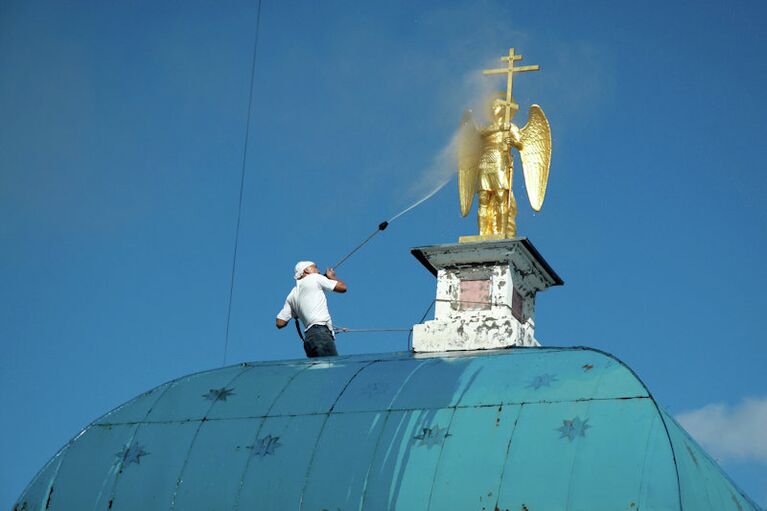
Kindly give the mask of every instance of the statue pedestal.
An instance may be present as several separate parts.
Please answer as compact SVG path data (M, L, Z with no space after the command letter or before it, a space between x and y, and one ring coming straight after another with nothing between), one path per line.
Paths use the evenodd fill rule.
M564 283L526 238L449 244L413 248L411 252L437 279L435 314L434 320L415 325L413 329L413 351L418 352L433 352L505 348L513 346L540 346L534 335L535 293Z

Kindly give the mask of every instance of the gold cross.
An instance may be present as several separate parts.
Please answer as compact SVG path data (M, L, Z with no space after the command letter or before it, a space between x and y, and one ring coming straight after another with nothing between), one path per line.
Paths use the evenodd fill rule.
M512 108L517 109L519 108L517 104L512 101L512 91L513 73L541 70L539 65L521 66L515 68L514 62L523 60L523 55L515 55L515 48L510 48L508 56L501 57L500 60L508 63L507 68L492 69L488 70L483 70L483 75L490 75L507 74L506 107L505 117L506 123L510 122Z

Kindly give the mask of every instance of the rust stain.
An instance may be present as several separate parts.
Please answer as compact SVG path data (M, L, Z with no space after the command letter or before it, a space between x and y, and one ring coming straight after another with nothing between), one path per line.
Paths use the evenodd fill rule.
M591 364L585 364L581 367L585 370L583 371L588 371L592 369L593 369L594 366Z

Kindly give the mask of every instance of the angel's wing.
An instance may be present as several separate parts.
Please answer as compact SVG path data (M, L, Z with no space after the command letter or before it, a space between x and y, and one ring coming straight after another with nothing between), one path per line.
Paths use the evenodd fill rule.
M529 110L528 122L521 130L521 140L522 148L520 152L528 197L532 208L536 211L540 211L544 200L549 173L552 145L550 127L542 109L534 103Z
M458 181L460 205L462 216L466 216L470 211L477 188L479 161L481 146L480 134L473 120L471 110L466 110L463 115L457 139Z

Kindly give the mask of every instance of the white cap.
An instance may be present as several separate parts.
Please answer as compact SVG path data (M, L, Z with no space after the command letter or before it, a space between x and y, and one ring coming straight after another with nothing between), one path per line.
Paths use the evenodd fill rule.
M305 270L309 267L315 264L311 261L300 261L295 265L294 272L294 279L299 280L302 276Z

